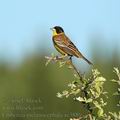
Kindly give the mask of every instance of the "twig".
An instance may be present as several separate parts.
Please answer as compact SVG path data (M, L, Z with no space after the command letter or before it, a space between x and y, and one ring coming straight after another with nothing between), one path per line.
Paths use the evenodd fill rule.
M88 114L89 118L89 120L92 120L92 115L90 114Z
M81 82L84 83L82 75L80 73L75 66L72 61L72 57L70 57L69 61L70 59L70 63L74 70L78 75Z
M54 61L60 60L64 60L63 59L62 55L60 58L59 56L51 57L45 56L46 59L50 60L50 59Z
M83 78L77 69L74 65L72 61L72 58L70 56L70 62L73 68L78 75L80 80L81 80L82 83L84 83ZM92 111L89 103L85 104L87 105L87 108L90 113L88 115L90 120L92 120L92 114L91 116L92 112ZM86 86L83 90L83 92L86 98L88 98L88 94L86 90L87 90L88 86L87 82L86 85Z

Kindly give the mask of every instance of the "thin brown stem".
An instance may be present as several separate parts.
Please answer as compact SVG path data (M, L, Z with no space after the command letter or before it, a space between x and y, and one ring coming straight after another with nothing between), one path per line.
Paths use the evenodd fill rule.
M91 114L87 115L89 116L89 120L92 120L92 115Z
M72 61L72 58L70 58L70 63L74 70L78 75L81 82L84 84L83 77L80 73L75 66ZM92 120L92 114L91 116L92 112L92 111L89 103L85 104L87 105L87 108L89 112L89 116L88 114L90 120ZM85 95L86 98L88 98L88 94L86 90L87 90L88 85L86 83L86 86L83 91Z
M79 77L80 81L83 83L84 83L82 75L80 73L75 66L72 61L72 58L70 58L70 63L72 67Z

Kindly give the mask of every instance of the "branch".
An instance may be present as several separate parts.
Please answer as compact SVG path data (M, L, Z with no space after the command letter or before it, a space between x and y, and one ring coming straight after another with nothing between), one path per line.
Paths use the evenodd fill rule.
M77 74L79 78L79 80L83 83L84 83L82 75L80 73L75 66L72 61L72 58L70 56L70 63L72 67Z
M89 116L89 120L92 120L92 115L91 114L87 115Z
M65 63L70 65L71 65L71 66L77 74L79 78L79 80L83 83L84 83L83 78L83 77L80 73L75 66L72 61L72 57L71 57L65 61L65 59L66 56L54 56L53 53L51 57L45 56L45 58L49 61L46 62L46 66L50 63L48 62L54 61L55 62L59 62L63 61L67 62Z

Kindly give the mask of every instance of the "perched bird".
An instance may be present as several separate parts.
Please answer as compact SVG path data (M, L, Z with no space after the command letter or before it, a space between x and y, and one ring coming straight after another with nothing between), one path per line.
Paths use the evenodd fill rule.
M58 26L56 26L52 28L51 29L53 33L53 36L52 37L53 43L58 52L59 52L63 55L66 56L70 56L71 59L73 55L74 57L75 55L75 57L84 59L88 64L93 64L88 60L86 59L76 47L66 35L62 27Z

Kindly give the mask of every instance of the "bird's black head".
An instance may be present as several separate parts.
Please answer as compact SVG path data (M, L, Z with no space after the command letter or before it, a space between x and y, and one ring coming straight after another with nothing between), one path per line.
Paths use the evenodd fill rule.
M63 28L59 26L55 26L54 29L55 29L57 34L62 33L64 32Z

